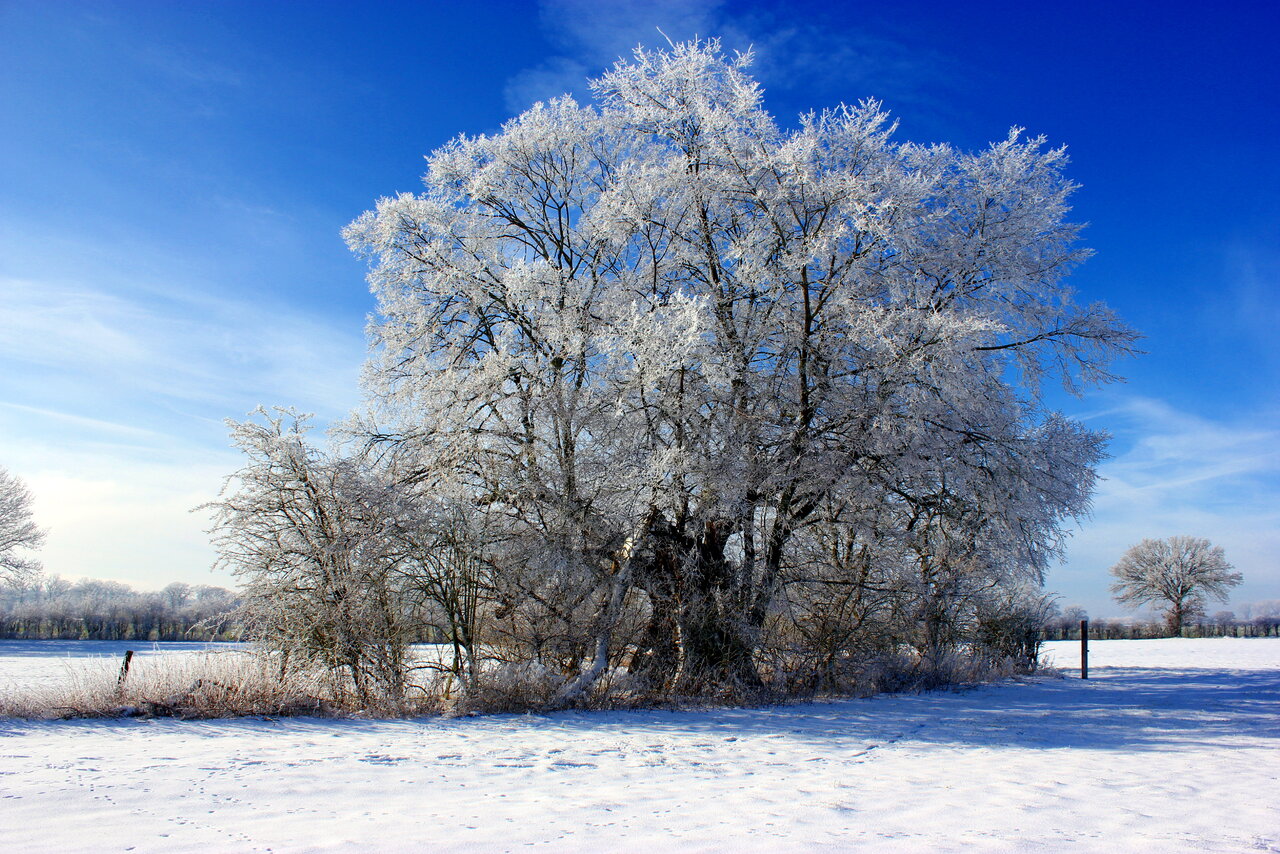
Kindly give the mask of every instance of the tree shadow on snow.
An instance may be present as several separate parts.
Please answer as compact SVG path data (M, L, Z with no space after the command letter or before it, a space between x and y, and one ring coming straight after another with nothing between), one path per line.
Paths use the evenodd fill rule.
M951 746L959 749L1013 747L1041 749L1164 750L1210 746L1218 750L1280 746L1280 670L1163 669L1101 666L1090 679L1045 677L960 690L760 707L484 715L454 719L367 720L295 718L149 722L149 726L211 737L273 731L333 737L344 733L371 732L387 736L435 730L457 737L515 744L543 735L572 744L575 737L610 737L620 750L649 737L673 749L764 737L813 745L816 757L837 758L841 751L857 754L894 744ZM0 737L69 725L64 722L3 720ZM135 720L75 721L76 728L91 729L136 726Z
M747 709L560 714L539 720L569 730L643 730L719 738L781 736L839 747L864 749L902 741L961 747L997 747L1162 750L1211 744L1216 748L1280 746L1280 670L1157 669L1107 666L1094 672L1092 679L1041 677L1026 683L1002 684L971 689Z

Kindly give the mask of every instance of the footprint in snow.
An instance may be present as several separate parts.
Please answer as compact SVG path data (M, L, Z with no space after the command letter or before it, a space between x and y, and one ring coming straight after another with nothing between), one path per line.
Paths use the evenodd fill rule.
M370 754L358 760L366 763L390 765L405 761L407 757L401 757L379 754Z

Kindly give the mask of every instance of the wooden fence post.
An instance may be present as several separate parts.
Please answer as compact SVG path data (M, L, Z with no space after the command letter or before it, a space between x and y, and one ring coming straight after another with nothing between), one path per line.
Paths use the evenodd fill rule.
M117 688L117 692L122 691L129 672L130 666L134 651L130 650L126 650L118 679Z
M1080 622L1081 660L1081 679L1088 679L1088 620L1083 618Z

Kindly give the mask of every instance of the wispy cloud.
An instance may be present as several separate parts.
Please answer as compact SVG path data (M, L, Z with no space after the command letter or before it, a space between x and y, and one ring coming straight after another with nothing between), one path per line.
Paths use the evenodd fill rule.
M122 424L44 408L0 401L0 408L7 410L20 418L33 418L67 424L81 430L109 435L142 439L155 439L163 435L155 431L127 424Z
M241 463L228 446L223 419L242 417L258 404L286 404L317 412L323 421L341 416L359 401L358 373L365 349L358 317L326 319L267 301L240 301L173 286L164 295L142 289L0 278L0 317L5 318L5 334L0 336L0 463L28 481L36 498L36 519L51 532L41 556L48 570L70 576L90 575L159 586L173 580L206 581L213 556L205 534L208 519L188 511L216 495L222 480Z
M944 109L946 101L935 94L957 76L957 69L941 55L868 26L858 33L834 32L816 23L771 10L731 8L720 0L624 0L606 5L582 0L545 0L540 4L543 30L562 53L516 75L506 86L507 107L515 113L528 107L532 102L568 92L580 97L586 94L585 77L598 74L620 58L627 58L636 46L664 46L667 38L677 42L696 38L719 38L727 50L752 50L756 56L754 74L767 89L788 92L810 106L827 106L873 96L888 101L888 106L925 103Z
M694 38L722 37L727 40L741 38L743 34L733 26L723 0L620 0L605 6L585 0L544 0L539 7L544 30L553 43L593 65L602 67L628 55L638 45L652 46L664 43L667 38L677 41Z
M1273 239L1261 238L1246 239L1240 238L1226 248L1224 278L1227 285L1222 291L1218 301L1219 320L1229 333L1245 336L1253 351L1249 356L1265 359L1273 372L1280 364L1280 348L1275 346L1276 329L1280 329L1280 248Z
M0 342L0 362L11 366L0 386L9 402L63 413L67 401L95 402L114 413L129 412L131 405L237 412L249 401L288 401L329 412L343 410L356 400L356 379L364 348L358 317L346 326L267 302L251 303L174 289L163 297L142 292L127 293L73 284L11 279L0 281L0 312L11 319ZM102 418L104 412L92 410L68 413L92 419Z
M568 94L573 95L581 101L586 94L586 81L596 70L582 62L566 57L552 57L533 67L520 71L507 82L504 92L504 100L509 112L515 114L522 112L535 103Z
M1058 588L1068 600L1085 602L1098 613L1120 613L1106 598L1107 571L1128 547L1142 539L1182 534L1205 537L1221 546L1246 579L1233 598L1239 602L1280 597L1280 429L1277 425L1276 412L1259 412L1227 421L1184 412L1163 401L1129 396L1089 420L1106 426L1116 433L1117 456L1103 466L1092 519L1081 526L1071 541L1067 563L1052 573L1049 586Z

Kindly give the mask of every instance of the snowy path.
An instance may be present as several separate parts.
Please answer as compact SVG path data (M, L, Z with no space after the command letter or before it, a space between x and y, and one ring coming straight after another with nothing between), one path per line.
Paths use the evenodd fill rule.
M1280 851L1280 640L1110 641L1091 645L1092 680L1046 679L968 691L755 710L499 716L451 721L344 722L319 720L187 722L169 720L49 723L0 721L0 839L5 850L114 851L599 850L951 850ZM1072 644L1052 645L1059 664L1072 667Z

